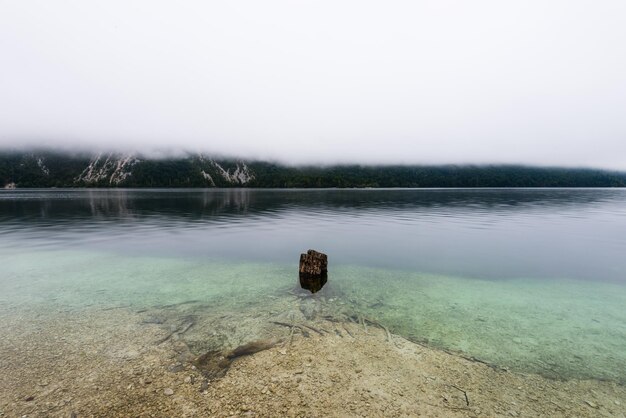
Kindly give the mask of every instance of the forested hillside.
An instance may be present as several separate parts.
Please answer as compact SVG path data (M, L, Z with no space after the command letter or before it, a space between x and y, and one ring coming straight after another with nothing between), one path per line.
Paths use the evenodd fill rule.
M424 166L387 165L383 166L345 165L319 167L313 166L295 167L266 162L216 159L200 154L191 154L181 157L162 159L148 158L138 155L108 153L92 154L71 154L47 151L26 152L0 152L0 186L24 188L39 187L257 187L262 188L367 187L626 187L626 173L593 169L548 168L502 165L466 166L462 165Z

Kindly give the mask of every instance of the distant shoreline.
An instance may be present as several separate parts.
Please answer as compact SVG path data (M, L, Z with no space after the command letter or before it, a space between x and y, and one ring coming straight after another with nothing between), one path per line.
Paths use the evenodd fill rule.
M517 187L248 187L244 186L234 187L157 187L150 186L142 187L83 186L76 186L72 187L30 187L0 188L0 192L23 191L204 191L234 191L238 190L243 191L334 191L400 191L404 190L409 191L438 191L471 190L483 190L487 191L492 190L621 190L626 189L626 186L589 187L585 186L551 187L527 187L523 186Z
M72 154L48 151L15 151L11 152L0 152L0 189L51 188L202 188L318 189L421 188L427 189L480 188L615 188L626 187L626 172L587 168L538 167L514 165L379 165L290 166L272 162L214 158L199 153L165 159L147 158L139 155L108 153L90 154Z

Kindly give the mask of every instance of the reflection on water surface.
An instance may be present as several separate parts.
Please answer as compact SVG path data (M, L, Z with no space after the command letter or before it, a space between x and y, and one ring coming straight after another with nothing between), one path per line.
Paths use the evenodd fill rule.
M183 257L202 257L212 256L249 260L291 262L300 250L313 247L324 248L337 264L354 264L498 279L522 277L554 277L625 282L626 260L622 255L626 250L626 189L577 189L379 190L90 190L6 191L0 193L0 248L24 245L29 248L91 248L143 255L175 255Z

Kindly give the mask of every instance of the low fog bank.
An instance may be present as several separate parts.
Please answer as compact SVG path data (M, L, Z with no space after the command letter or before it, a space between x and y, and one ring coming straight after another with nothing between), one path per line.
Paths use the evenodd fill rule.
M75 157L85 159L91 159L101 155L132 156L142 160L179 160L201 156L207 159L223 161L241 161L272 164L288 168L302 168L361 167L478 167L525 168L556 169L593 170L626 174L626 168L619 166L609 166L601 164L550 163L526 162L517 160L505 161L476 160L464 159L451 160L437 159L432 160L399 158L382 159L368 158L356 159L349 156L338 156L334 158L297 158L293 159L274 157L270 154L248 153L237 154L233 153L214 152L210 149L186 149L171 147L140 149L136 147L111 147L67 146L24 145L8 147L0 145L0 156L5 156L9 154L43 156L49 155Z

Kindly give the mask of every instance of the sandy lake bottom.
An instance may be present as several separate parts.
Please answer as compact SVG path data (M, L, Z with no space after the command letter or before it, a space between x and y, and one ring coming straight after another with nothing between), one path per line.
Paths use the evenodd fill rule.
M626 310L626 290L623 285L553 278L548 280L530 279L488 280L346 265L332 266L329 284L313 297L297 288L292 264L126 256L117 253L47 250L7 254L0 281L3 291L0 297L0 416L231 416L624 416L626 412ZM250 353L228 359L234 349L252 343Z

